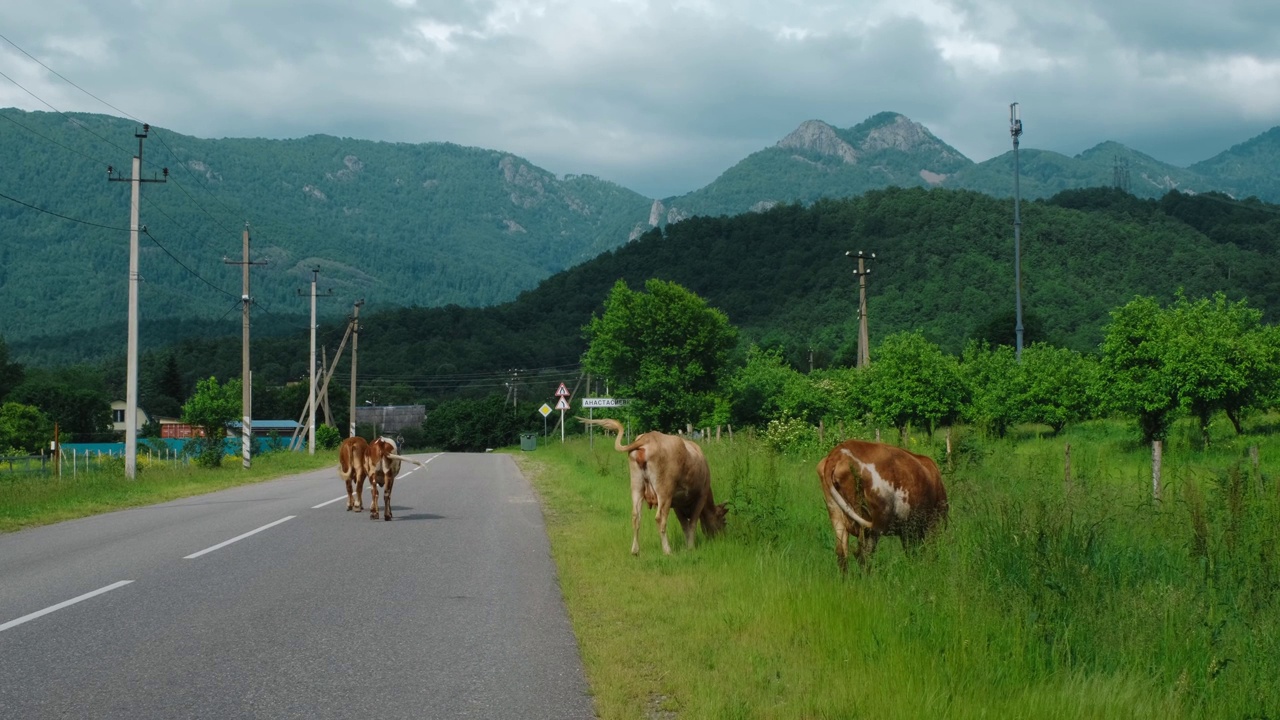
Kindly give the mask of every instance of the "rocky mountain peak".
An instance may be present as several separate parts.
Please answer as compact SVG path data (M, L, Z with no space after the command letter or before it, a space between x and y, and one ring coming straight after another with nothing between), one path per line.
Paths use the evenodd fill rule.
M828 124L819 120L809 120L804 122L795 130L777 143L777 147L788 149L798 149L817 153L825 156L838 157L846 163L853 164L857 163L858 153L854 148L838 136L835 128Z

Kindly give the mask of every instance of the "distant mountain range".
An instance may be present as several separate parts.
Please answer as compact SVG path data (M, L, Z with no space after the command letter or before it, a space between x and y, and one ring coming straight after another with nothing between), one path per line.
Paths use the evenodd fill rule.
M819 120L808 120L775 145L748 156L705 187L685 195L654 202L650 221L672 222L694 215L727 215L766 208L781 202L809 203L821 197L843 197L889 186L970 189L1001 198L1013 196L1014 157L1011 151L977 164L932 134L927 128L900 114L885 111L849 129L840 129ZM1104 142L1075 156L1023 147L1020 151L1020 195L1026 199L1046 198L1067 189L1118 186L1141 198L1159 197L1173 189L1192 194L1213 191L1239 198L1254 196L1268 202L1280 202L1280 181L1273 170L1280 157L1280 131L1278 127L1185 169L1168 164L1115 142Z
M977 164L904 115L883 112L847 130L811 119L771 147L746 157L704 188L675 198L651 199L604 179L586 175L556 176L506 152L443 143L403 144L320 136L292 140L200 139L153 127L144 143L144 176L159 178L161 166L169 168L169 182L144 185L142 206L141 305L144 347L157 347L194 334L237 333L240 300L241 230L248 221L253 241L252 285L259 331L283 332L307 325L309 282L318 273L320 316L333 318L364 298L370 310L389 307L486 306L510 300L555 273L582 263L655 228L697 215L735 215L787 203L853 196L888 186L971 189L1001 198L1012 194L1013 152ZM136 122L102 115L28 112L0 109L0 299L7 309L0 333L20 360L25 352L74 360L123 353L124 338L116 331L124 321L127 295L129 183L107 183L105 167L126 168L138 147ZM1030 201L1073 188L1120 185L1139 197L1158 197L1173 189L1280 201L1280 184L1272 175L1273 159L1280 157L1280 127L1187 168L1178 168L1109 141L1073 157L1024 147L1021 153L1021 195Z

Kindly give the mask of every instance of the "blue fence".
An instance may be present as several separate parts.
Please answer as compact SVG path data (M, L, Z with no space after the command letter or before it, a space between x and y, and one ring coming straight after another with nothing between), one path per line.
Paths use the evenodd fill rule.
M64 453L102 455L123 456L126 444L121 443L63 443L61 447ZM146 448L151 447L179 454L187 454L186 445L193 439L155 438L139 439L138 445L140 453L144 453ZM289 438L253 437L254 451L258 453L289 448ZM242 448L242 439L238 437L224 439L224 452L229 455L239 455Z

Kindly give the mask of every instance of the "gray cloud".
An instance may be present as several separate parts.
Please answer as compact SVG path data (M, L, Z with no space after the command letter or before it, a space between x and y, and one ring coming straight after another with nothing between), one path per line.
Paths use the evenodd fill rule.
M0 11L2 34L62 74L125 112L176 131L206 137L296 137L315 133L409 142L447 141L514 152L556 173L593 173L658 198L697 189L749 153L768 146L810 117L847 127L885 109L907 114L977 161L1007 151L1007 103L1021 102L1027 129L1023 145L1074 154L1108 138L1180 165L1204 159L1277 123L1280 110L1280 7L1268 1L1093 0L1053 5L997 0L864 0L858 2L719 0L309 0L96 3L85 0L46 0ZM0 70L58 109L114 113L0 42ZM48 109L31 96L0 78L0 105Z

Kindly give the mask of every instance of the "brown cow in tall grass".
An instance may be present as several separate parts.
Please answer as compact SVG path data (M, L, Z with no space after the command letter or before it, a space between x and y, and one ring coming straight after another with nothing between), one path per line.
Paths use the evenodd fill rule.
M631 444L623 445L621 438L624 429L621 423L612 419L579 419L583 424L596 425L615 432L615 449L628 454L631 480L633 539L631 553L638 556L641 501L656 509L656 520L664 554L670 555L671 549L666 530L668 511L674 509L684 531L688 549L694 546L697 525L700 523L705 534L710 538L723 529L726 512L725 504L715 504L711 487L709 468L702 450L697 444L683 438L654 431L641 434Z
M905 549L910 551L940 522L947 519L948 502L940 471L932 459L890 445L848 439L834 448L816 467L836 538L836 552L841 573L847 572L848 541L851 531L858 537L857 560L864 568L881 535L899 535Z

